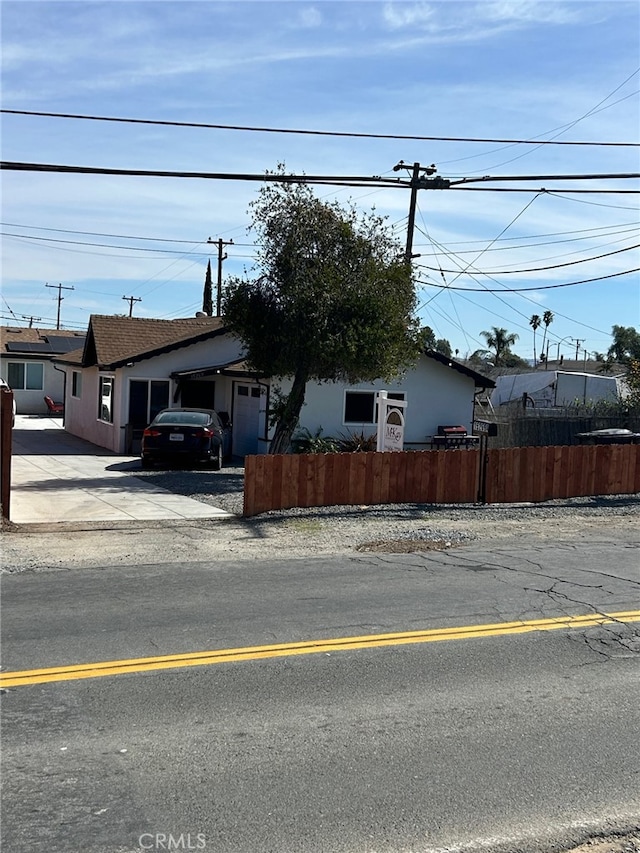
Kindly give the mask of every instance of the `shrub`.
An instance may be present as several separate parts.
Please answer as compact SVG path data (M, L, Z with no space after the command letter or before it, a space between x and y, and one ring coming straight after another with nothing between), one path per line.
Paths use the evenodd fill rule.
M350 433L347 435L342 435L339 442L339 448L341 452L369 452L376 451L377 447L377 434L368 435L363 432L358 433Z
M294 453L333 453L341 451L340 444L337 439L327 436L322 436L322 429L320 426L313 435L307 428L300 429L292 438L291 445Z

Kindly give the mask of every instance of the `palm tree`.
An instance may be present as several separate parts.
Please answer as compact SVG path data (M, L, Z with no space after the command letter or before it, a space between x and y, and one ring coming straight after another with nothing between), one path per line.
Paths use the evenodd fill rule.
M542 320L545 328L544 329L543 339L542 346L542 351L544 351L548 328L554 318L553 312L546 310L543 315Z
M518 335L514 333L509 333L506 329L502 328L492 327L491 332L483 331L480 333L485 339L487 345L495 354L494 365L499 366L502 362L504 357L510 350L511 345L518 339Z
M529 324L533 330L533 363L534 369L537 365L536 348L536 331L541 324L541 319L539 315L535 314L530 317Z

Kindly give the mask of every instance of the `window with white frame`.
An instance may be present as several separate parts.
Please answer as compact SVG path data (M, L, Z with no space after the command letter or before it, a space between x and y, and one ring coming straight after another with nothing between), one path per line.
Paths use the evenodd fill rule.
M44 364L37 362L9 362L8 367L7 380L10 387L14 390L29 390L40 391L44 390Z
M72 371L72 396L75 398L81 398L82 394L82 373L79 371Z
M377 391L346 391L344 401L344 424L373 424L377 422L377 410L376 399ZM405 396L403 392L388 392L388 399L404 400Z
M114 377L100 375L99 380L98 407L98 419L108 423L113 423L113 407Z

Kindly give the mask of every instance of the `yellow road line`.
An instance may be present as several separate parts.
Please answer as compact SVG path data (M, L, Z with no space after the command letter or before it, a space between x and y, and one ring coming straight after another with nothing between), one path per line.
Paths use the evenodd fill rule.
M452 640L469 639L562 629L593 627L616 622L626 623L640 621L640 610L602 614L591 614L416 631L312 640L300 642L216 650L142 658L127 659L2 673L0 677L0 687L9 687L150 671L300 655Z

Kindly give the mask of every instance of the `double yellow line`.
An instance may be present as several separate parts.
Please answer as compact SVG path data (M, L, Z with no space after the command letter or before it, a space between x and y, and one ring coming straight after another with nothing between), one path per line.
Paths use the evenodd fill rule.
M171 669L301 655L350 651L361 649L508 635L551 630L585 628L614 623L640 622L640 610L602 614L591 614L417 631L313 640L300 642L237 648L180 654L99 662L2 673L0 677L0 686L5 688L53 682L112 676L158 670Z

